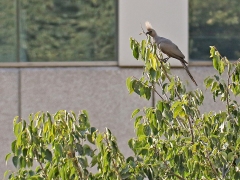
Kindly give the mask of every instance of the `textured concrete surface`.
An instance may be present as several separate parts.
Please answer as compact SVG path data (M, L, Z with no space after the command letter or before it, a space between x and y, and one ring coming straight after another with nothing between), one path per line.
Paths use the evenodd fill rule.
M18 116L18 70L16 69L0 69L0 123L1 121L0 130L0 142L1 146L0 151L0 177L2 180L3 174L7 169L13 169L12 163L11 159L9 162L7 166L6 167L5 158L6 154L10 152L11 148L11 143L14 139L13 131L12 130L12 125L13 119L17 114Z
M133 154L127 144L129 138L134 137L135 133L133 127L134 122L131 118L131 114L134 109L146 107L152 105L152 100L148 101L139 97L135 94L129 95L125 83L127 77L132 76L140 77L142 72L142 68L97 67L74 67L72 68L20 68L21 86L18 86L18 69L0 69L0 90L1 94L0 98L1 132L0 141L2 146L0 150L0 161L1 159L0 174L1 178L6 169L11 169L12 166L5 167L4 157L10 150L10 144L13 139L12 126L12 121L14 116L18 115L18 105L20 102L21 108L21 114L24 119L28 118L28 114L40 111L48 111L52 114L61 109L72 110L76 112L85 108L89 113L91 125L96 127L102 132L107 126L117 138L120 149L126 156ZM190 67L190 70L199 86L196 87L186 73L184 69L180 68L173 68L172 73L181 77L182 80L189 83L186 89L191 90L199 88L205 93L205 99L204 104L201 108L202 112L211 111L217 111L224 109L225 105L219 102L213 102L211 94L205 88L203 82L205 78L214 74L215 72L212 67ZM20 88L20 96L18 96L18 88Z

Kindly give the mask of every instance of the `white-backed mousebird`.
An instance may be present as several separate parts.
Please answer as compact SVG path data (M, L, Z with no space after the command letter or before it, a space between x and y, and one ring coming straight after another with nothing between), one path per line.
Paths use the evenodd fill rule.
M154 41L159 49L165 54L169 57L167 58L165 58L164 61L165 62L171 57L179 60L188 74L191 79L195 84L197 87L197 84L193 77L188 69L187 65L185 64L189 64L184 60L185 58L185 57L181 51L179 49L177 45L176 45L170 40L166 38L158 36L156 32L152 27L150 23L147 21L145 24L148 31L146 34L150 35L154 40Z

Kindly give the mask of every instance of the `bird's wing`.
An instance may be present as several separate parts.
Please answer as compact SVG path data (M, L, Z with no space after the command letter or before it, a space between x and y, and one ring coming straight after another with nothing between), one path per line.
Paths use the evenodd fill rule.
M185 56L183 54L176 45L169 40L170 41L163 41L159 43L159 47L162 52L170 57L172 57L184 62L184 63L189 64L184 60Z

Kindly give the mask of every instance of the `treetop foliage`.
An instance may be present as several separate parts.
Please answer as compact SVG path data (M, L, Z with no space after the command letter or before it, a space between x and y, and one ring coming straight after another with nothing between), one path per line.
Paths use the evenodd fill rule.
M73 112L62 110L53 115L46 113L37 113L29 116L29 120L21 120L16 117L13 123L13 128L16 139L12 143L11 152L6 155L6 162L11 158L14 165L17 169L16 172L6 171L5 176L13 180L25 179L34 180L51 179L74 180L80 179L93 180L97 179L140 180L147 179L152 180L159 179L182 180L195 179L208 180L212 179L229 180L240 178L240 156L239 152L240 142L240 106L236 99L240 92L240 62L230 62L226 57L222 56L214 46L210 46L210 57L213 62L213 66L216 71L214 76L207 77L204 81L205 86L212 93L213 101L219 99L220 103L224 103L226 108L224 111L215 112L210 110L200 114L199 107L204 103L204 94L199 88L190 92L179 77L171 73L170 63L164 63L162 54L149 36L140 42L130 37L130 45L134 59L143 61L144 65L142 77L128 77L126 83L129 93L135 93L149 101L154 92L159 99L154 106L139 108L133 111L132 116L136 137L131 138L128 143L134 155L126 158L119 150L116 138L108 128L103 132L99 132L96 128L91 126L88 113L84 110L77 115ZM96 174L90 170L93 166L97 169ZM37 167L33 168L33 162L37 162Z

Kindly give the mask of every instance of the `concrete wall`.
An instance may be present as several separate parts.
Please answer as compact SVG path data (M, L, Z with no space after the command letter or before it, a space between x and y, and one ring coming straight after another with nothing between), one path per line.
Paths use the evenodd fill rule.
M132 76L140 77L142 72L142 68L121 68L117 67L93 67L59 68L1 68L0 71L0 119L1 123L0 130L0 140L1 144L0 153L0 178L7 169L13 169L12 165L6 167L4 159L6 154L10 152L11 142L13 140L12 121L15 116L21 113L23 118L27 118L29 113L34 113L38 111L48 111L53 114L58 110L62 109L78 111L85 108L89 113L91 124L101 130L106 127L110 128L112 132L117 138L120 148L124 154L128 156L132 153L127 144L129 138L134 136L133 122L130 117L133 110L137 108L141 108L152 105L152 100L148 101L139 97L135 94L129 96L125 83L127 77ZM207 76L211 75L215 72L212 67L189 67L199 85L198 87L205 92L203 81ZM223 104L212 101L210 93L206 93L205 102L202 111L208 111L213 110L217 111L224 108ZM189 91L196 88L182 68L176 68L171 71L189 83Z

